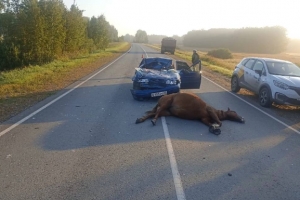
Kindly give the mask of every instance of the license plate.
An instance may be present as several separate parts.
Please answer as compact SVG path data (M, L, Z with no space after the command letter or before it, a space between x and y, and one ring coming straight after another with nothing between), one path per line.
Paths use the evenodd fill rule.
M151 97L153 97L162 96L167 94L167 91L161 91L163 92L151 93Z

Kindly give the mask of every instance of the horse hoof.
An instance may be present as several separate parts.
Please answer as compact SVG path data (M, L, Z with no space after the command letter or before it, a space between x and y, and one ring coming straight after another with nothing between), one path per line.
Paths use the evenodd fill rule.
M155 120L151 120L152 124L155 125L156 125L156 121Z
M215 129L213 133L216 135L220 135L221 134L221 130L220 129L216 129L216 131Z
M137 124L142 122L141 121L138 117L135 123Z
M210 132L216 135L220 135L221 133L221 131L218 125L211 125L209 128L209 132Z

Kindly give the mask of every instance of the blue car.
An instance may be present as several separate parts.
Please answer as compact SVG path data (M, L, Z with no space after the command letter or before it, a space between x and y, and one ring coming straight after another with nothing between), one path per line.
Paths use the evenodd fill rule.
M143 58L138 68L135 68L135 73L132 78L133 84L133 89L131 89L131 93L134 99L139 100L143 100L162 96L167 94L178 93L182 89L199 89L201 82L201 69L196 70L190 67L186 62L182 61L174 61L169 58L151 57L153 58Z

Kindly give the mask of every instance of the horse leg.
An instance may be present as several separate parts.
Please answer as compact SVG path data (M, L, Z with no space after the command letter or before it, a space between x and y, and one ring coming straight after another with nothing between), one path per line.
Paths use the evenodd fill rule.
M151 117L155 116L156 111L158 106L158 103L151 111L147 111L145 116L142 117L137 119L136 122L136 124L144 122L146 120Z
M216 135L217 135L221 134L220 125L215 123L213 123L215 124L211 123L210 118L202 118L201 121L206 125L209 127L209 132L214 133Z
M135 123L137 123L135 124L141 123L148 119L149 118L153 117L154 115L155 117L155 112L147 112L147 114L146 115L142 117L137 119Z
M173 98L168 98L167 100L159 103L160 105L157 106L155 117L151 120L152 124L155 125L156 123L157 118L161 116L167 116L172 114L167 110L170 106L173 100L171 99Z
M210 122L210 118L206 117L207 118L202 118L201 121L206 125L209 127L213 126L212 125L211 120Z
M210 117L221 127L222 125L222 123L219 119L215 111L212 107L207 107L207 111Z
M159 115L158 116L158 117L165 116L171 116L171 114L168 110L164 110L162 111L161 111ZM156 119L154 120L153 118L151 121L154 126L156 123Z

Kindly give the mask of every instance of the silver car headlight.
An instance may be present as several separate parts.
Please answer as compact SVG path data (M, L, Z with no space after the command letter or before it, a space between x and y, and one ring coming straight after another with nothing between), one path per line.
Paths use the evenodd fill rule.
M166 84L171 85L175 85L176 84L176 80L166 80Z
M138 82L143 83L148 83L150 81L147 79L139 79Z
M275 80L273 80L273 82L275 86L280 88L284 90L288 90L289 89L289 85L286 84L282 82Z

